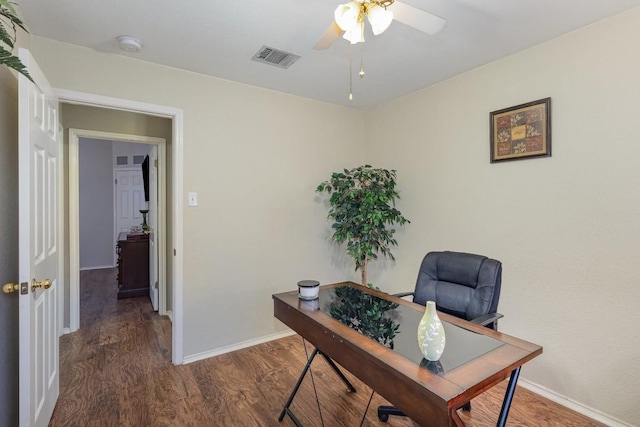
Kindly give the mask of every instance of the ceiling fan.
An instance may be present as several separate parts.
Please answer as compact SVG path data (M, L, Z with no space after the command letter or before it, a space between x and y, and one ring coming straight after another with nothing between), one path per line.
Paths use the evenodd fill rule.
M334 13L335 19L313 48L317 50L328 49L340 35L354 44L364 41L364 17L368 19L374 35L380 34L386 30L394 19L427 34L433 35L442 29L446 23L445 19L401 2L392 0L354 0L338 6Z

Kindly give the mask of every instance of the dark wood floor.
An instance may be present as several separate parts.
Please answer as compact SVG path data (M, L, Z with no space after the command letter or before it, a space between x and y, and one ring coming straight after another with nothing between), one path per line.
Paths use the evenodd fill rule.
M169 319L153 312L148 298L144 297L116 300L115 268L81 272L81 330L61 338L61 375L60 396L49 426L293 426L288 417L280 424L277 417L306 360L301 337L294 336L270 342L187 365L175 366L171 364L171 327ZM347 373L358 391L353 394L345 394L343 386L321 358L317 358L312 366L325 426L358 426L372 390ZM507 426L598 426L602 425L518 387ZM495 426L504 391L504 384L475 399L471 413L460 413L469 427ZM311 379L308 375L291 407L305 426L322 426L314 396ZM375 408L386 401L375 395L362 425L415 426L410 420L392 417L386 425L377 420ZM216 334L219 325L211 328L210 334Z

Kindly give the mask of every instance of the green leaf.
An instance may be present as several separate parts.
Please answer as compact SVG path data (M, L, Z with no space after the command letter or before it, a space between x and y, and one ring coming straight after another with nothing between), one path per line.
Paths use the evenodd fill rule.
M0 0L0 7L8 9L11 14L15 16L17 14L11 3L7 0Z
M22 29L26 32L28 32L23 23L17 16L16 12L12 5L6 0L0 0L0 15L4 16L9 19L12 23L16 25Z
M32 78L29 74L26 68L22 63L19 58L13 56L10 52L6 50L0 45L0 65L5 65L13 69L22 74L26 77L33 82Z
M9 0L0 0L0 16L4 17L9 21L13 35L5 27L6 21L0 19L0 41L12 50L14 48L16 36L15 37L16 25L25 31L27 31L22 21L16 16L16 12ZM0 65L4 65L17 71L25 76L31 81L33 81L26 68L19 59L19 58L13 55L11 51L6 49L0 45Z
M14 47L14 43L13 39L7 32L4 28L4 27L0 25L0 41L1 41L11 48L13 48Z

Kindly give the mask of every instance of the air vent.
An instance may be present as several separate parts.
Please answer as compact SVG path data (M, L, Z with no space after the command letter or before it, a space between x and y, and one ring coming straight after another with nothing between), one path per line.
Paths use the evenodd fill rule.
M252 57L252 60L286 69L287 68L300 58L300 56L273 48L265 46L262 46L258 52Z
M116 165L127 165L128 163L128 157L126 156L116 156Z

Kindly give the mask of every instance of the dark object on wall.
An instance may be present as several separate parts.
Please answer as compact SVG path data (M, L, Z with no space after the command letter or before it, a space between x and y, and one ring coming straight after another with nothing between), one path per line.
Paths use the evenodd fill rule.
M539 100L496 111L490 113L490 163L507 160L513 160L538 157L551 157L551 98L545 98Z
M143 184L144 188L145 200L147 203L149 200L149 156L147 155L141 164L143 177Z

